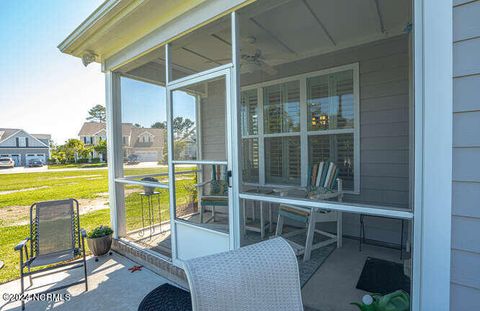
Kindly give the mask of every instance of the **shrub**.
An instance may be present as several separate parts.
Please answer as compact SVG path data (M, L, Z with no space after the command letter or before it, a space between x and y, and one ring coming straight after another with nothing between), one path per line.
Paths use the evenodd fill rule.
M97 227L88 233L88 238L98 238L102 237L107 236L113 233L113 231L110 227L101 225L103 226L101 226Z
M99 163L100 162L100 158L96 157L91 159L91 163Z

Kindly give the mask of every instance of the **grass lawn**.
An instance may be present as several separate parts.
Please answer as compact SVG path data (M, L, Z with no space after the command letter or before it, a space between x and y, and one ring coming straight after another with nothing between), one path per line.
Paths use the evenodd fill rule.
M0 209L16 206L27 206L39 201L51 200L67 198L87 199L97 198L99 194L108 192L107 173L106 169L97 170L91 169L83 171L74 171L46 172L19 174L9 174L1 175L0 180ZM126 175L137 175L157 173L167 173L167 168L162 167L160 168L128 168L124 171ZM9 193L4 193L7 191L12 191Z
M96 168L107 167L107 164L105 163L85 163L81 164L50 164L48 165L48 169L55 169L74 168Z
M29 206L35 202L40 201L68 198L85 199L92 199L108 192L107 170L86 170L82 171L47 172L23 174L10 174L2 175L0 179L0 213L5 209L14 209L20 206ZM0 284L19 277L19 254L14 251L14 246L28 235L29 225L10 225L0 218L0 260L4 260L5 266L0 271ZM126 210L127 230L132 230L141 227L141 207L140 194L143 190L142 186L126 185ZM80 219L82 227L88 231L99 225L110 223L110 209L101 209L82 215ZM194 174L185 174L177 183L177 194L178 202L188 202L190 198L189 189L194 182ZM139 175L166 172L166 168L129 168L125 170L126 175ZM159 190L160 194L162 220L169 220L168 189ZM181 169L191 170L187 167ZM29 215L23 215L28 219Z

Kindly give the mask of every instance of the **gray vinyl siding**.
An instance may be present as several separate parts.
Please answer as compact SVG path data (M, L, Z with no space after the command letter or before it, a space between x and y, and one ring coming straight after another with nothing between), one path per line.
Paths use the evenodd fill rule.
M455 0L453 11L453 75L453 172L452 195L452 245L451 290L451 311L473 310L479 309L480 302L480 170L480 56L480 1L465 1Z
M202 160L226 160L226 114L225 110L226 90L225 80L218 80L207 84L207 93L206 97L202 98L201 111L201 136Z
M16 147L16 138L20 137L24 137L28 138L28 147L34 147L45 148L45 145L35 138L29 134L23 131L21 131L2 142L0 147Z

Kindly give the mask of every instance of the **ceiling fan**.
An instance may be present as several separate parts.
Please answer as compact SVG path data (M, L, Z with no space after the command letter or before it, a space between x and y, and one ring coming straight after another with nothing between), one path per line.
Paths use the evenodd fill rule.
M257 70L261 70L265 72L270 75L273 75L277 73L277 70L267 63L266 59L262 55L262 51L257 48L254 54L241 54L240 69L242 73L251 73Z
M240 58L240 69L241 73L251 73L260 70L270 75L273 75L277 73L277 71L272 65L268 64L268 60L264 57L261 50L255 46L256 38L252 36L250 36L241 40L244 44L244 47L242 47L242 52ZM223 62L230 61L230 58L224 59L212 60L215 62ZM211 60L207 62L212 62Z

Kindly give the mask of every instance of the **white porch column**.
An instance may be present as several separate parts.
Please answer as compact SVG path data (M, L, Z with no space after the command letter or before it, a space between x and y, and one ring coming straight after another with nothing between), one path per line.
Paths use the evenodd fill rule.
M416 0L414 9L415 81L415 172L414 251L413 271L414 276L413 289L413 310L450 310L450 281L451 229L452 156L452 0Z
M122 141L121 108L121 98L120 77L118 73L110 71L106 73L106 103L107 125L107 150L108 172L108 182L110 210L111 224L115 238L126 236L126 221L125 216L124 193L123 185L115 182L115 178L123 177L123 164Z
M238 196L240 189L240 184L242 180L242 163L240 163L240 153L242 149L242 141L240 137L240 124L239 120L240 116L240 59L241 55L240 50L240 33L238 16L236 12L231 12L232 63L233 65L230 84L231 92L231 132L230 143L233 147L231 149L232 153L231 158L231 170L233 173L232 180L233 212L229 219L230 223L230 239L231 247L235 249L240 248L240 239L242 230L240 223L244 216L244 211L240 211L240 201Z

